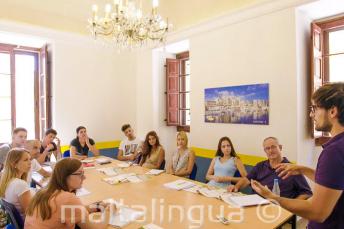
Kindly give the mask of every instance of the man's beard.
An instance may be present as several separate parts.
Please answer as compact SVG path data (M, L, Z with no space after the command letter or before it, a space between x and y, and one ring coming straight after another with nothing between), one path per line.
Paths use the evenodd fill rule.
M318 131L329 132L331 131L333 126L330 122L328 118L326 117L324 120L322 125L321 126L317 126L316 124L315 129Z

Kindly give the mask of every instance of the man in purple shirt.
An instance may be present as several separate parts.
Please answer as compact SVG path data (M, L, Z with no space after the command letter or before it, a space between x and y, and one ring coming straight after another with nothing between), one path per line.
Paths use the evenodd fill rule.
M289 163L288 159L282 156L282 145L280 145L278 139L274 137L269 137L263 140L263 147L268 159L257 164L248 175L247 177L244 177L237 182L235 186L229 186L227 191L237 191L249 185L251 180L257 180L265 186L266 185L269 189L273 189L274 179L279 179L280 194L282 197L302 199L308 199L312 194L311 190L306 180L303 175L293 176L287 179L283 180L279 178L278 173L276 173L275 168L278 164L283 163Z
M344 228L344 139L344 83L331 83L323 86L316 91L312 97L312 103L310 115L313 118L316 130L321 131L330 132L332 137L327 143L323 145L323 150L318 160L316 170L303 166L283 163L279 165L277 170L281 178L286 180L289 176L303 174L315 182L313 196L307 200L298 200L279 197L274 194L258 182L254 180L251 181L252 188L258 193L266 198L273 199L279 202L282 207L294 213L310 220L308 227L310 229L340 229Z

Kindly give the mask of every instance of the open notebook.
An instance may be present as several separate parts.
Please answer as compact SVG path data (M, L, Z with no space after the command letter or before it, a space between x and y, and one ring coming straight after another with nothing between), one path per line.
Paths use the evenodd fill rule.
M233 206L241 207L245 207L258 205L269 204L270 202L271 201L267 200L256 194L248 195L236 196L229 194L227 195L223 195L221 196L223 200L224 201L229 204Z
M194 186L195 186L195 184L189 181L180 179L172 182L166 183L163 185L167 188L171 189L180 190L190 188Z

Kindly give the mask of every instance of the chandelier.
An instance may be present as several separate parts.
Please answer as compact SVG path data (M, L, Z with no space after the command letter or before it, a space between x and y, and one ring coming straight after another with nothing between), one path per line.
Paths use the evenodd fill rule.
M100 38L115 44L115 46L122 49L129 48L137 48L149 43L159 44L164 42L167 32L171 28L171 24L168 24L168 18L166 23L157 12L158 4L159 4L158 0L153 0L151 14L143 17L142 6L142 0L126 0L124 4L122 0L114 0L113 5L109 4L106 4L105 9L105 13L103 17L98 16L98 5L92 5L92 17L88 20L91 33L95 39Z

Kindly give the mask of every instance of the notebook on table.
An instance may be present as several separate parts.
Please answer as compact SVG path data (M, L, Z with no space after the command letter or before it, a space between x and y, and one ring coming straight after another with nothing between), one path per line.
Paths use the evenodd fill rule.
M167 188L173 189L176 190L180 190L190 188L194 186L195 186L195 184L189 181L180 179L172 182L166 183L163 185Z
M230 195L223 195L222 198L225 202L231 205L239 207L244 207L260 205L269 204L270 202L269 200L265 199L260 196L256 194L248 195L240 195L242 196L234 195L236 196L232 195L228 194Z

